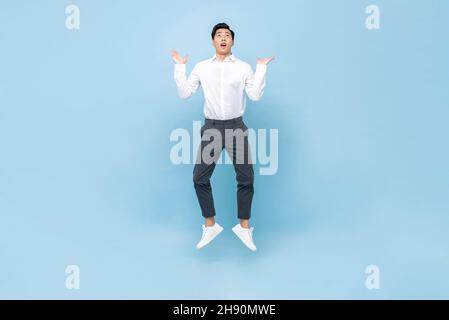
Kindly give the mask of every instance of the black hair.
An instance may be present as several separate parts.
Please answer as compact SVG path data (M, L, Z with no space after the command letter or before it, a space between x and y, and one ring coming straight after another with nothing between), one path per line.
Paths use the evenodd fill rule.
M228 29L231 33L232 38L234 41L234 31L230 29L229 25L228 25L225 23L219 23L214 26L212 31L211 34L212 39L214 39L216 32L219 29Z

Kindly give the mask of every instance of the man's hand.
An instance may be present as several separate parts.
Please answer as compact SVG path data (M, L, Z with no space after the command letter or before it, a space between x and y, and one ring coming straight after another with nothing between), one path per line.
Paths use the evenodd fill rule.
M181 57L177 51L176 50L172 50L172 58L174 62L174 63L179 64L186 64L188 59L188 55L184 56L186 57Z
M274 57L270 57L268 58L258 58L257 60L257 64L261 64L268 65L273 59L274 61Z

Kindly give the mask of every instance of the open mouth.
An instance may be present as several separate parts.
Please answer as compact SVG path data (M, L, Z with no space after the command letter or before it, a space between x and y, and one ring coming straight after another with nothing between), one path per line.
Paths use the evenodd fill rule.
M220 47L224 49L224 47L225 49L227 45L225 43L221 43L223 44L220 44Z

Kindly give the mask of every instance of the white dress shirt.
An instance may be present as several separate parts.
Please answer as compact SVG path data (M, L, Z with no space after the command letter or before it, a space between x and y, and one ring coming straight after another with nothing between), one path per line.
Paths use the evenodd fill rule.
M251 66L247 63L238 59L232 54L220 62L215 55L211 58L200 62L196 64L188 78L186 78L186 64L175 64L174 76L180 98L186 99L195 93L200 86L202 86L204 95L204 114L207 119L226 120L242 116L245 110L246 102L245 92L251 100L258 101L262 96L264 91L266 70L267 66L264 64L257 64L255 73L253 73Z

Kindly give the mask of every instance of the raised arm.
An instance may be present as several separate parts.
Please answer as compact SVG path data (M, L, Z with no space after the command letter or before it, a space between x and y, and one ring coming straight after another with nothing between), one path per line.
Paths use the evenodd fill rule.
M256 71L255 74L249 66L248 75L245 84L245 90L248 96L251 100L256 101L260 100L264 92L265 85L266 83L265 79L266 74L267 66L275 57L270 57L272 58L257 59Z
M194 68L188 78L186 78L186 64L189 56L181 57L176 50L172 50L172 58L175 64L174 71L174 77L177 87L178 94L180 98L184 99L188 98L196 92L200 85L200 80L197 66L196 64Z

